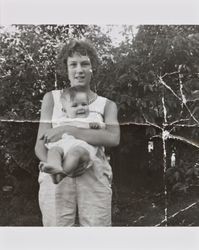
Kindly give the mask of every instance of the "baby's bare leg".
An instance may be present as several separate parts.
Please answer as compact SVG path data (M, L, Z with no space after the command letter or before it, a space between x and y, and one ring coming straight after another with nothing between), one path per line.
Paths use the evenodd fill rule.
M71 148L68 152L66 156L65 160L63 164L63 170L65 174L68 174L75 170L79 165L80 164L85 163L83 162L88 162L88 165L91 165L91 161L89 151L84 148L80 146L76 146L76 147Z
M62 149L59 147L54 147L48 150L47 158L47 162L41 162L40 165L40 170L46 173L52 174L51 175L54 183L58 183L59 181L56 179L60 179L58 175L63 173L62 164L63 154L64 154Z
M63 173L62 164L63 150L59 147L52 147L52 148L48 150L47 157L47 162L44 162L40 167L42 171L51 174Z

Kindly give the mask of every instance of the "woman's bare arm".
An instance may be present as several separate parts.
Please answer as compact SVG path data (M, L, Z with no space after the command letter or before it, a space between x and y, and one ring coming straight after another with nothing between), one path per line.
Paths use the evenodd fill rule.
M51 120L52 118L53 108L54 104L52 94L53 93L50 92L46 93L43 99L42 104L41 110L40 121L37 138L35 148L35 152L36 156L40 159L40 161L46 162L47 158L47 149L46 149L44 144L44 140L41 139L42 135L47 131L52 128Z
M55 128L51 130L46 131L46 133L44 133L44 136L47 137L48 141L56 141L61 137L63 133L66 133L70 135L73 135L75 138L83 140L90 144L97 146L102 146L111 147L116 146L119 144L120 138L120 130L117 117L117 107L115 103L109 100L108 100L105 107L104 119L105 125L106 123L106 128L97 130L88 129L84 128L80 128L69 126L68 125Z

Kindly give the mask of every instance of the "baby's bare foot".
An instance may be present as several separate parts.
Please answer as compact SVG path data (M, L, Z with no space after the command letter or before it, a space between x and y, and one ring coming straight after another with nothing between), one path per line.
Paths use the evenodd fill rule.
M42 173L43 172L48 173L53 175L56 174L63 173L63 170L61 166L60 167L58 166L54 166L50 164L45 162L41 162L39 166L39 167Z

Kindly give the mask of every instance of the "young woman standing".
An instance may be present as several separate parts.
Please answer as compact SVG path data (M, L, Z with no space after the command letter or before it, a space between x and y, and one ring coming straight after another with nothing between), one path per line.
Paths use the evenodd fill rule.
M63 74L67 75L71 86L81 85L85 87L88 97L90 114L106 124L105 129L94 130L69 126L54 127L53 121L60 119L64 116L61 108L60 97L62 90L57 90L46 93L43 99L41 111L40 123L35 148L35 152L40 161L46 162L47 156L47 151L44 144L47 142L51 142L59 140L65 132L66 133L95 146L98 146L98 159L91 168L87 169L83 163L72 173L63 178L59 184L54 185L49 174L40 172L39 177L40 188L39 193L39 203L42 214L43 226L74 226L77 213L80 226L111 226L111 204L112 192L111 188L112 174L111 168L104 153L104 147L111 147L119 145L120 135L120 131L117 116L117 108L114 102L104 97L99 96L91 90L90 85L97 60L97 55L95 50L91 44L85 41L77 40L71 40L68 44L64 45L58 58L59 66Z

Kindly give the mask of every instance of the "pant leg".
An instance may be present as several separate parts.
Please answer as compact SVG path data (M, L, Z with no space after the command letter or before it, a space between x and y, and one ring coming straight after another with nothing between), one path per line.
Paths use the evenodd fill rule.
M76 210L76 193L75 180L71 178L67 177L62 180L59 184L54 184L49 174L44 173L40 173L39 180L40 187L39 192L39 204L42 215L43 226L73 226L75 222Z
M59 226L74 226L75 222L77 204L76 193L76 182L75 178L66 177L57 185L55 193L56 207L56 225Z
M111 226L111 205L112 197L111 182L112 176L108 176L106 169L111 167L108 163L104 162L95 161L94 166L87 170L86 173L81 176L76 178L77 188L77 200L78 206L79 222L81 226ZM110 168L109 171L110 174Z
M39 205L42 215L42 220L43 226L56 226L56 218L55 199L55 189L56 187L51 178L49 174L41 173L40 172L39 179L39 185L40 183L39 192Z

